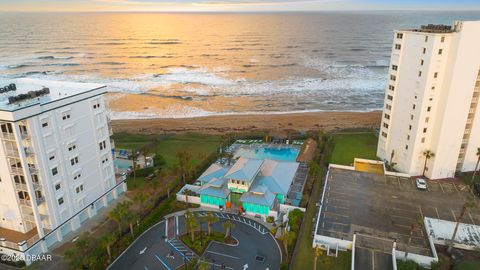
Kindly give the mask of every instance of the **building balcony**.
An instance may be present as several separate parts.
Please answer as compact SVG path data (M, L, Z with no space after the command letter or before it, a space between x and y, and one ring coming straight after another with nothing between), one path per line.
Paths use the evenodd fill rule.
M17 191L21 191L20 190L24 191L28 191L28 186L26 184L20 183L15 183L15 187Z
M14 134L13 133L9 133L4 132L0 133L2 134L2 138L6 140L11 140L15 141L16 139Z
M36 174L38 173L38 169L34 166L29 165L28 168L29 168L29 172L32 174Z
M21 138L25 140L29 140L31 138L29 134L26 132L20 132Z
M18 158L20 155L18 150L16 149L6 149L6 155L7 157L11 157Z
M23 175L23 169L18 167L10 167L11 174L14 174Z
M25 147L24 149L27 156L32 156L34 155L34 151L32 147Z

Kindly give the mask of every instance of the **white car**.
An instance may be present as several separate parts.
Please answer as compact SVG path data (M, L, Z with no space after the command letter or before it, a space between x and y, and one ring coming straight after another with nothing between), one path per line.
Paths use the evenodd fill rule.
M425 180L420 178L417 178L416 181L416 185L417 189L426 190L427 188L427 184Z

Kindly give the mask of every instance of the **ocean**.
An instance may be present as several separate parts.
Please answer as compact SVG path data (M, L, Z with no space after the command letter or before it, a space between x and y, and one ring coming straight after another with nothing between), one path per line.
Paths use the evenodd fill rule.
M480 20L480 12L338 12L253 14L144 13L0 13L0 82L25 77L45 79L103 83L113 92L139 95L155 102L138 109L115 107L114 118L186 117L221 114L276 113L307 111L372 111L382 107L394 29L416 28L423 24L450 24L455 20Z

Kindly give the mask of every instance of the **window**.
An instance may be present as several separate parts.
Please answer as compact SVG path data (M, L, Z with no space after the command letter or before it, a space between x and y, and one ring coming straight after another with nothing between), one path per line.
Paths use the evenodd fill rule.
M75 157L70 160L71 161L71 165L74 166L76 163L77 165L79 161L78 157Z
M383 124L383 128L384 127L388 129L389 125L388 124L384 122Z
M63 197L62 197L58 199L58 204L61 205L65 202L64 201Z
M57 190L61 189L61 184L59 183L55 185L55 190Z
M422 73L422 71L418 71L418 77L421 77Z
M385 106L386 109L391 110L391 105L387 104Z
M415 109L416 107L415 103L414 105L413 103L412 109Z
M424 143L425 142L425 138L424 136L421 140L421 143Z
M409 125L409 130L413 129L412 128L412 125Z
M71 117L70 112L67 112L62 114L62 119L65 120L72 118Z
M426 52L426 48L423 48L423 54L427 53Z
M384 115L387 120L390 119L390 115L388 114L386 114Z
M431 107L430 105L427 109L427 112L430 112L431 111Z
M394 91L395 87L393 85L389 85L389 90Z
M386 132L382 132L382 136L386 138L387 137L387 133Z
M438 72L435 72L434 74L434 78L437 78L438 76Z
M443 43L445 41L445 37L441 37L441 42Z
M424 128L423 131L423 133L426 133L427 132L427 128Z
M432 86L431 90L435 90L435 86Z
M76 180L80 178L81 177L81 173L79 172L80 173L76 173L74 176L74 180Z
M403 37L403 33L397 33L397 39L402 39Z
M425 42L428 42L428 36L425 36Z
M387 95L387 99L389 100L393 100L393 96L389 95Z
M56 167L51 170L53 176L57 175L58 174L58 170Z
M55 159L55 155L52 154L49 158L50 161Z
M74 144L70 144L68 147L68 151L72 151L76 149L76 145Z
M407 135L407 140L410 140L410 135Z
M396 65L392 65L392 70L397 70L398 68L398 66Z
M48 125L49 125L47 120L44 120L44 122L43 120L41 124L42 128L44 128L48 127Z
M408 150L408 145L406 145L405 149Z
M396 80L396 76L394 75L390 75L390 79L394 81Z
M412 113L411 118L412 121L414 119L414 115Z
M423 66L424 64L424 60L423 59L420 61L420 65Z
M401 49L401 45L399 44L395 44L395 48L396 50L400 50Z
M442 55L443 49L439 49L438 54L441 55Z
M95 100L93 103L93 109L97 109L100 108L100 101L99 100Z
M99 143L100 150L106 149L106 141L103 141Z
M77 194L83 191L84 187L83 189L83 185L79 185L81 186L76 187L76 192Z

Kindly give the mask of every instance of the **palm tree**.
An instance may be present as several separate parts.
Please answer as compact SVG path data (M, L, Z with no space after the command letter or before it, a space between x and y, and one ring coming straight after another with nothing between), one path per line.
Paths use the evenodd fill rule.
M321 256L323 252L321 248L320 248L317 244L314 250L314 264L313 269L316 270L317 268L317 263L318 257L320 257Z
M205 221L208 225L208 234L210 237L211 233L211 230L213 226L213 224L219 221L219 218L211 212L207 212L207 214L204 218Z
M293 231L289 231L285 230L283 238L283 240L286 256L286 261L289 261L288 248L288 246L292 244L296 237L296 233Z
M176 156L178 160L178 162L176 166L176 169L179 173L181 177L183 184L186 184L186 181L192 169L192 157L190 153L186 151L180 151L176 153Z
M188 197L189 196L193 195L193 191L187 188L185 188L184 190L183 188L182 195L186 196L185 197L185 200L187 208L187 210L189 206Z
M185 214L185 220L187 231L188 232L190 233L192 243L194 242L195 238L195 232L200 226L200 225L197 218L197 214L195 213L193 213L187 210Z
M125 222L128 223L130 232L132 237L133 240L134 238L134 234L133 225L134 223L137 219L137 214L130 209L126 214L124 217Z
M468 201L466 201L463 205L460 214L456 220L456 223L452 237L449 243L448 248L447 250L450 251L451 250L453 246L454 240L456 236L460 222L463 217L465 214L467 209L470 208L476 208L476 205L474 201L470 200Z
M476 157L477 155L477 160L475 168L473 173L471 182L470 184L470 188L472 188L474 184L474 180L477 172L480 161L480 148L477 148Z
M427 150L423 152L423 155L425 158L424 166L422 175L425 176L425 172L427 168L427 162L429 159L434 157L435 155L432 151L428 150Z
M410 232L406 247L405 256L403 257L407 258L409 251L409 249L413 235L414 231L415 230L417 226L423 226L421 218L418 218L414 221L413 221L410 227Z
M205 261L199 261L197 265L197 269L200 270L209 270L207 269L211 266Z
M118 205L108 213L108 217L116 223L117 223L119 232L120 235L122 233L122 229L123 219L124 214L123 210L120 205L120 204Z
M230 220L225 221L222 225L225 229L225 238L227 238L231 236L231 231L235 226L235 224Z
M138 191L134 194L133 199L134 201L140 205L141 211L144 211L145 209L145 204L149 198L149 194L145 192L141 191Z
M104 235L101 239L102 244L106 249L108 257L108 262L110 262L112 256L111 251L111 247L116 240L116 236L113 234L106 234L108 235Z

